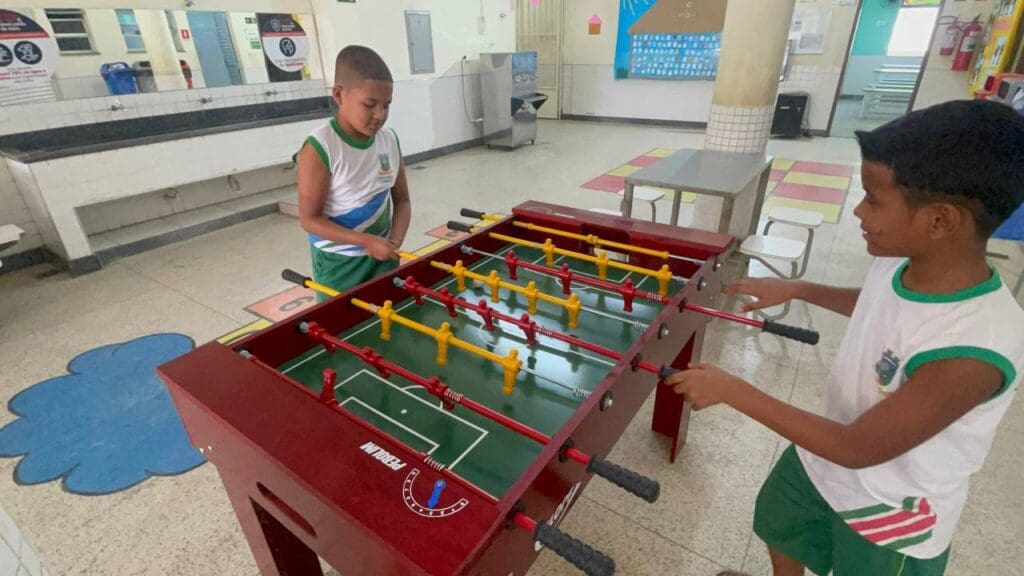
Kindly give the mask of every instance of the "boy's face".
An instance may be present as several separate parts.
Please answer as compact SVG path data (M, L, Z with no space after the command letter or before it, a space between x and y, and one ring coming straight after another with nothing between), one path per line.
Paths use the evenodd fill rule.
M349 87L338 85L333 86L332 95L339 106L339 115L346 128L354 131L356 136L366 139L374 135L382 128L388 117L390 104L392 100L393 83L374 80L362 80Z
M880 162L865 161L862 165L862 179L866 194L864 200L854 209L854 215L861 220L862 234L866 241L868 253L874 256L885 257L901 257L918 255L930 239L930 218L925 207L913 208L908 204L901 189L895 182L893 170L888 166Z

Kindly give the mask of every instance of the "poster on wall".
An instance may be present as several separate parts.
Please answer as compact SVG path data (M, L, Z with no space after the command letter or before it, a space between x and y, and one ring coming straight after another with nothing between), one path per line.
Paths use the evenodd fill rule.
M811 6L809 7L799 7L795 8L788 38L795 41L793 50L793 54L823 54L825 50L826 35L831 21L831 9L826 7Z
M991 27L987 36L988 40L976 59L974 70L969 82L969 90L972 95L977 91L983 88L988 77L993 74L1007 71L1012 63L1014 43L1024 11L1024 0L1001 0L996 7L991 20Z
M721 34L725 21L726 0L620 0L618 30L614 67L616 79L639 78L685 80L708 80L716 77L721 45Z
M258 14L260 26L259 33L265 55L270 62L283 72L300 72L305 65L309 50L309 39L300 24L290 14Z
M20 13L9 10L0 10L0 88L24 88L33 84L48 83L57 63L58 47L56 41L38 24L30 18Z

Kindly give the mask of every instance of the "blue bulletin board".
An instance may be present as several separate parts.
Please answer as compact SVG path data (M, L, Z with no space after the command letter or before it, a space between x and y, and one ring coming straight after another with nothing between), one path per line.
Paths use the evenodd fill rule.
M713 80L717 73L726 0L620 0L615 61L615 79L640 78L686 80Z

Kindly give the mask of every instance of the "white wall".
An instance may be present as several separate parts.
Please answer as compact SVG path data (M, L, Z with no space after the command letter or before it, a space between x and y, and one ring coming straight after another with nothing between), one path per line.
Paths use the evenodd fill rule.
M928 57L917 94L912 106L916 110L951 100L969 99L968 84L972 71L954 71L950 69L953 56L940 56L939 51L946 27L937 24ZM960 21L969 21L977 15L982 23L986 23L994 8L994 2L977 3L955 2L946 1L942 9L942 17L956 15Z
M398 133L406 155L472 140L481 136L480 127L469 120L481 116L477 65L479 53L511 51L515 49L515 33L514 0L393 0L386 2L339 3L335 0L315 0L314 8L319 34L321 55L329 84L333 84L335 56L339 50L350 44L361 44L376 50L388 65L395 80L393 102L388 125ZM411 74L405 28L405 11L430 11L435 69L433 74Z
M703 123L708 121L714 89L713 81L668 81L635 79L615 80L613 68L619 0L594 0L589 2L569 2L565 4L562 100L562 110L564 114L694 122ZM795 55L790 58L790 74L779 88L779 92L806 92L810 94L809 129L826 130L856 12L856 6L837 6L830 0L816 0L817 4L833 8L824 55ZM601 35L589 35L587 21L595 12L603 19ZM757 38L752 38L748 49L757 50ZM816 2L802 2L797 6L806 6Z
M617 35L619 0L593 0L586 2L570 1L565 3L561 104L563 114L637 119L697 122L706 122L710 111L714 83L710 81L670 81L637 79L615 80L613 66ZM600 35L589 35L588 20L595 12L603 21Z

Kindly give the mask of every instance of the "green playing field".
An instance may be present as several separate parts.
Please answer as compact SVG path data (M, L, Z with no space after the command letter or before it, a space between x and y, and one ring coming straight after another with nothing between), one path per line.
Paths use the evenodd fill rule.
M473 400L549 435L558 430L582 401L575 389L590 390L601 380L615 361L539 334L537 344L529 347L520 328L499 321L493 333L486 330L475 311L450 318L444 305L428 297L420 307L410 297L393 305L399 314L434 328L448 321L455 336L504 357L510 348L517 348L524 367L538 372L540 377L520 371L513 394L507 396L501 393L503 374L501 366L466 351L451 346L445 366L436 364L437 348L434 338L397 324L392 325L390 342L380 340L380 321L374 317L337 336L358 346L371 346L388 360L425 377L435 376ZM321 346L278 367L283 372L319 393L324 368L332 368L338 373L336 396L343 407L417 450L422 451L499 499L541 450L541 445L462 407L444 411L439 400L421 388L393 374L387 381L356 357L341 350L327 355ZM544 327L561 331L620 352L627 350L644 329L635 322L649 322L662 310L662 304L636 298L632 312L623 312L621 295L574 283L573 288L582 305L615 315L623 320L605 317L581 310L578 329L568 330L565 310L557 305L538 301L538 313L532 318ZM456 295L475 303L483 299L497 311L519 316L528 310L525 297L503 289L500 303L491 303L488 289L467 280L467 291L458 294L454 278L450 277L432 286L435 290L445 286ZM520 268L515 283L523 286L535 279L538 289L554 296L564 297L557 279ZM656 292L657 280L610 268L608 280L619 282L631 275L638 288ZM468 268L485 275L496 269L508 281L507 268L502 261L486 257ZM541 263L545 257L536 251L516 247L519 259ZM592 264L567 260L577 273L597 274ZM670 293L681 288L674 281Z

